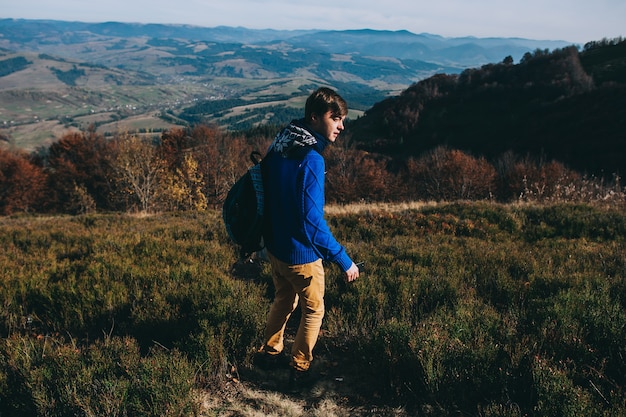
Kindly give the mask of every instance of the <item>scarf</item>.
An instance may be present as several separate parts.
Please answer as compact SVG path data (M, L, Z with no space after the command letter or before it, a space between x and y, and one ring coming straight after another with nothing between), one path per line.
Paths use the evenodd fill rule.
M293 121L280 132L276 136L272 144L271 149L282 155L284 158L295 159L301 158L311 150L316 150L320 155L328 144L328 140L322 136L310 130L306 125L302 119Z

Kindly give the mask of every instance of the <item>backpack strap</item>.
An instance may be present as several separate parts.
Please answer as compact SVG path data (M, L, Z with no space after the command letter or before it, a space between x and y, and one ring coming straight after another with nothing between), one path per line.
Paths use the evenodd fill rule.
M252 182L253 187L256 194L257 202L257 215L263 216L264 212L264 201L265 199L264 194L264 190L262 169L259 161L253 166L248 170L250 174Z
M253 164L254 165L252 166L257 165L263 160L262 154L258 151L254 151L249 155L250 159Z

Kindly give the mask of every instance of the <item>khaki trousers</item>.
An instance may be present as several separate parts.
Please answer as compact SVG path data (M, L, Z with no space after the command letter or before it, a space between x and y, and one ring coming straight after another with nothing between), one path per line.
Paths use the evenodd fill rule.
M284 345L284 333L287 321L298 305L300 305L302 316L292 348L291 354L292 358L291 364L295 369L304 371L308 370L313 357L312 352L318 338L324 314L324 304L325 278L323 264L321 259L314 262L300 265L289 265L277 259L272 255L268 253L272 269L272 275L275 288L275 297L269 312L265 332L265 342L262 348L266 353L275 354L282 352Z

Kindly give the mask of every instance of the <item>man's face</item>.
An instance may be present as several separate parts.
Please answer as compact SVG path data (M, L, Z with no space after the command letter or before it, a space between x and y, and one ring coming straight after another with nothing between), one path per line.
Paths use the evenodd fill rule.
M316 132L324 136L331 142L335 142L339 134L345 129L343 124L345 117L333 116L332 112L329 111L320 116L315 113L311 115L310 125Z

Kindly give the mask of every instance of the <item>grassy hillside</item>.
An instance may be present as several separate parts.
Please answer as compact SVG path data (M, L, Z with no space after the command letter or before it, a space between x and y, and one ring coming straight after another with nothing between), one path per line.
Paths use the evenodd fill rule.
M218 211L161 214L152 216L96 215L68 217L7 217L0 219L0 270L0 338L0 413L7 415L126 415L147 416L190 415L306 415L543 416L617 416L625 414L626 264L626 217L622 210L567 204L544 206L458 203L420 206L339 208L329 210L329 224L356 261L366 261L366 273L352 285L345 284L337 267L328 266L326 319L316 353L319 379L309 393L285 393L286 374L259 374L249 360L258 343L272 292L268 265L235 265L236 250L229 244Z

